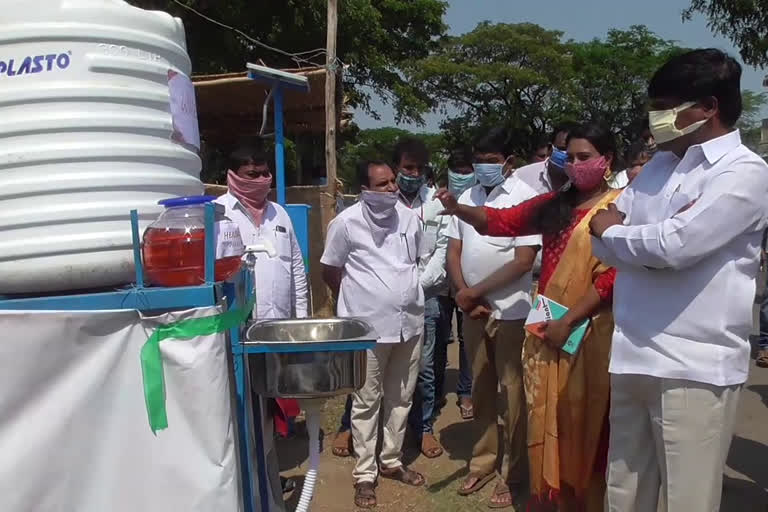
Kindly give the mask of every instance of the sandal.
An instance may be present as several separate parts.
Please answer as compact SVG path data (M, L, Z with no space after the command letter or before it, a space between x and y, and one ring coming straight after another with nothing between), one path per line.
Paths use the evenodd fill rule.
M763 368L768 368L768 348L763 348L765 349L760 349L757 353L755 361L757 366Z
M457 492L461 496L467 496L479 491L488 483L495 478L496 474L492 473L484 475L474 473L470 473L465 479ZM468 487L467 484L474 479L474 483Z
M421 453L426 457L431 459L436 458L443 454L443 449L440 444L436 437L431 433L424 433L422 437L421 448Z
M423 475L404 466L400 466L392 469L384 468L379 469L382 477L398 481L407 485L415 487L419 487L425 485L425 479Z
M499 509L511 507L513 506L513 497L509 486L503 482L498 482L488 503L488 507L492 509Z
M471 400L467 399L462 401L456 402L459 407L462 420L470 420L474 418L473 409L473 405Z
M348 429L347 431L341 431L336 434L334 441L332 445L332 451L333 455L337 456L342 458L351 456L351 448L352 442L351 433Z
M354 498L355 507L367 509L375 508L377 504L375 489L375 483L365 481L354 484L355 491Z

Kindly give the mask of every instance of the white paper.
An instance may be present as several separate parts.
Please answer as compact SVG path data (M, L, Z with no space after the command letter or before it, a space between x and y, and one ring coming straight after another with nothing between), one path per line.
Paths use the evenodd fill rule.
M205 308L141 319L136 311L64 312L22 312L0 311L0 464L0 510L11 512L202 512L242 510L225 340L224 334L199 337L191 340L166 340L160 343L164 364L169 428L153 435L147 421L139 354L142 346L155 327L175 320L213 315L218 308Z
M200 138L196 106L196 102L194 86L190 78L183 74L172 71L168 71L168 80L170 99L170 106L174 131L174 138L200 149Z

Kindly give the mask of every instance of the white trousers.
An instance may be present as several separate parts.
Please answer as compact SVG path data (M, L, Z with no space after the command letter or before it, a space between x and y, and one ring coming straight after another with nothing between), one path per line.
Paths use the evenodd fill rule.
M733 432L741 386L721 387L684 380L658 378L649 376L612 374L611 382L609 465L607 475L607 511L615 512L719 512L721 498L723 473Z
M381 465L386 468L395 468L401 466L402 447L408 415L410 410L420 364L422 337L418 336L400 343L382 343L367 352L367 373L365 385L353 395L351 418L351 429L353 440L353 445L357 458L353 474L355 482L367 481L374 482L378 476L378 467L376 453L380 416L383 423L383 435L380 459Z

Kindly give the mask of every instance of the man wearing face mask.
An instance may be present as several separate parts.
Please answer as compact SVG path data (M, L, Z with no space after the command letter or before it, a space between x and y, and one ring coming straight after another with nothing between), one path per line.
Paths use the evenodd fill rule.
M395 174L387 164L379 161L365 161L357 167L362 190L359 202L343 211L329 224L324 253L321 259L324 279L337 298L337 316L363 318L372 325L379 337L377 346L367 352L367 373L365 385L353 395L351 417L353 445L357 458L353 474L355 482L355 506L372 509L376 504L375 486L379 475L413 486L422 486L425 480L422 475L405 467L401 461L404 433L418 374L424 324L424 294L419 278L419 262L423 252L423 229L418 215L399 201ZM382 449L377 463L376 450L380 417L383 424Z
M255 274L256 302L256 319L270 319L303 318L308 316L308 289L303 257L289 216L282 206L267 199L272 184L272 174L266 157L262 150L256 147L242 146L230 154L227 180L228 192L215 201L225 206L225 215L237 224L245 245L254 244L263 239L271 242L277 252L276 257L270 258L265 255L257 255ZM265 445L270 468L275 469L268 474L272 485L270 492L273 510L283 510L276 455L272 441L273 414L283 420L298 415L299 409L296 400L279 400L261 403Z
M650 128L659 151L613 206L596 214L591 221L594 255L618 269L614 292L615 326L609 372L611 376L611 432L607 495L609 511L655 512L660 491L666 512L719 510L723 472L733 431L740 391L748 375L755 283L759 268L761 238L767 222L768 168L763 160L744 146L735 126L742 112L741 67L733 58L716 49L694 50L671 59L654 74L648 87Z
M456 302L465 314L464 331L467 353L473 374L472 391L474 419L481 433L474 447L469 472L458 491L460 495L468 495L478 491L496 477L498 453L502 451L501 476L488 505L495 508L511 507L513 501L512 488L524 481L526 476L525 405L523 391L521 354L525 334L524 321L530 309L531 269L541 241L541 236L494 238L481 236L470 225L453 217L449 230L448 273L457 291ZM509 153L506 149L506 132L501 128L492 130L474 145L474 169L478 184L465 191L459 199L460 203L475 206L511 207L536 196L535 190L513 176L507 179ZM497 419L499 414L497 392L499 386L506 401L503 444L498 432Z
M539 194L543 194L557 190L565 184L568 179L564 172L566 160L566 141L569 133L575 126L566 123L555 127L551 139L552 151L544 161L539 160L515 170L515 176L532 188Z
M430 459L440 456L444 451L432 430L437 410L436 403L436 381L443 379L443 372L435 364L437 350L441 355L446 348L450 332L448 286L445 260L448 240L446 234L448 218L441 215L442 204L434 199L435 190L428 186L426 177L429 153L425 145L421 140L411 137L404 137L394 146L393 161L398 170L397 181L402 203L418 215L422 223L424 246L424 256L420 262L420 279L425 295L425 328L420 367L413 407L410 413L409 422L416 435L421 453Z
M455 291L454 287L449 287L449 301L450 299L448 326L450 329L452 313L456 315L456 328L459 344L459 374L456 388L457 402L462 420L469 420L473 418L474 412L471 396L472 388L472 379L471 370L466 353L463 331L463 312L457 306L455 302ZM470 147L463 147L453 150L448 160L448 189L455 197L459 197L467 190L476 184L476 178L472 162L472 152ZM436 379L436 395L439 399L443 396L445 369L447 362L447 346L439 347L435 357L436 375L439 371L441 377Z

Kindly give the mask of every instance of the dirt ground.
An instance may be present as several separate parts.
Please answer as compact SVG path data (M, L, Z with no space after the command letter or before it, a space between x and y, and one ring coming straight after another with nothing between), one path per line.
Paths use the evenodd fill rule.
M459 497L456 491L467 471L466 466L476 434L471 421L462 421L455 403L456 397L454 392L457 378L458 343L449 346L449 368L447 372L447 404L437 420L435 431L446 452L441 457L430 460L420 455L412 438L406 440L405 462L426 476L427 486L415 489L381 478L377 490L378 506L376 510L383 512L430 511L488 511L487 503L494 486L493 482L480 492L469 497ZM742 394L738 421L726 472L721 512L768 512L768 369L759 369L753 365L749 381ZM311 508L312 512L336 512L357 510L353 503L352 458L340 459L331 454L331 445L344 404L344 396L326 403L323 420L323 438L319 477ZM298 420L296 437L277 442L282 475L296 478L297 490L286 498L287 510L293 511L297 504L307 460L307 440L303 422ZM519 496L516 501L516 511L526 511L526 496Z

